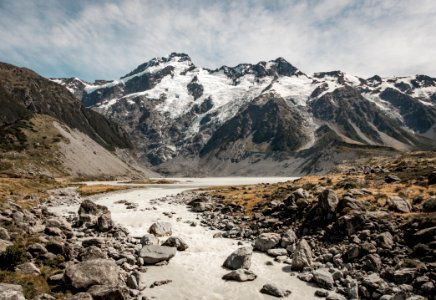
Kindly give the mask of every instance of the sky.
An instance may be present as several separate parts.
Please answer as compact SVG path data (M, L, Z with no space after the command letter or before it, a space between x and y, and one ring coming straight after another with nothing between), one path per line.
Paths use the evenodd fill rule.
M240 63L255 63L282 57L307 74L323 71L340 70L362 77L369 77L375 74L383 76L401 76L424 74L436 77L436 0L235 0L231 1L193 0L120 0L116 1L90 0L0 0L0 61L32 69L46 77L77 77L90 81L97 79L116 79L132 70L138 65L156 57L167 56L172 52L186 52L197 66L214 69L223 65L234 66Z

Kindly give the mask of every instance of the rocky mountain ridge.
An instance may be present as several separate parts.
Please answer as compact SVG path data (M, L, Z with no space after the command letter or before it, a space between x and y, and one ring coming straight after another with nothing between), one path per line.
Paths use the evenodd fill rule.
M373 153L435 148L436 133L436 79L425 75L384 78L377 76L365 79L338 71L316 73L308 76L281 57L272 61L253 64L240 64L235 67L224 66L215 70L197 67L186 54L173 53L167 57L155 58L141 65L118 80L89 83L76 78L52 80L69 89L86 107L91 107L117 123L132 136L132 141L138 149L142 161L163 174L195 175L240 175L253 174L256 169L262 169L262 175L295 174L324 171L345 158L351 158Z

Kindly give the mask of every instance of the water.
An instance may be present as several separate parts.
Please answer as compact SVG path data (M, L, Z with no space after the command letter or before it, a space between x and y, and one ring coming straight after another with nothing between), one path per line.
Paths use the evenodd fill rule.
M108 194L94 198L95 202L109 207L114 221L128 228L132 236L140 236L146 233L152 223L160 220L172 223L173 235L184 239L189 246L186 251L177 253L167 266L150 266L147 272L143 274L141 280L146 286L150 286L154 281L171 279L172 283L151 289L147 287L142 294L157 299L275 299L259 292L264 283L275 283L279 288L289 289L293 293L286 299L317 299L314 295L315 288L291 275L289 265L274 262L273 266L267 266L265 263L274 259L262 253L253 253L251 270L258 275L257 279L251 282L226 282L220 278L229 271L221 267L224 261L229 254L239 247L236 240L212 237L215 231L199 226L193 227L185 221L195 221L199 224L198 215L187 210L186 205L163 202L152 205L150 200L176 194L193 188L209 186L263 183L272 183L293 179L272 177L273 178L224 178L178 179L178 183L170 185L152 186L142 189L131 190ZM124 205L114 203L119 200L126 200L139 204L138 211L126 210ZM60 213L65 213L69 211L77 211L78 207L59 207L55 210ZM173 218L168 218L163 212L174 212ZM181 221L175 220L181 217Z

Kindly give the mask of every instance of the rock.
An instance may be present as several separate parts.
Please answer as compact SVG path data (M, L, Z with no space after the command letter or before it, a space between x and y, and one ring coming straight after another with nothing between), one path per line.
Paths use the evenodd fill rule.
M13 244L12 242L5 240L0 239L0 255L4 253L6 251L7 247L12 246Z
M55 285L59 285L63 283L64 283L64 273L58 273L60 274L56 274L49 277L47 281L50 284Z
M294 244L295 243L297 239L297 235L295 233L292 229L290 229L286 231L282 236L280 244L282 248L286 248L290 245Z
M150 288L152 288L168 284L172 282L172 280L160 280L162 281L157 281L153 282L150 286Z
M121 269L111 260L99 259L92 259L94 260L89 260L75 264L71 263L68 263L65 272L65 282L71 282L72 286L77 289L86 289L93 285L111 285L116 286L120 283L119 278L119 274L121 273Z
M338 198L336 194L333 190L327 189L326 189L319 195L318 200L318 206L324 210L324 211L331 212L335 212L337 206L339 202Z
M84 200L83 200L80 206L78 213L79 217L79 221L81 225L93 226L97 225L97 222L100 216L109 212L108 208L104 206L96 204L90 200L86 199Z
M18 272L26 274L37 275L41 274L41 272L38 267L37 267L31 262L25 262L27 263L20 264L15 267L15 271Z
M186 242L184 242L181 238L175 237L170 237L161 245L165 246L174 247L179 251L185 251L189 247Z
M329 292L325 290L316 290L315 292L315 296L320 297L327 297L329 294Z
M288 254L286 249L281 248L277 248L275 249L269 249L267 250L267 254L273 257L283 256L287 256L287 254Z
M36 243L35 244L29 245L27 249L27 250L33 257L37 257L47 253L48 251L42 244Z
M25 300L25 298L23 294L23 289L21 285L10 284L4 283L0 283L0 299L5 300Z
M380 270L382 266L382 262L380 256L376 254L369 254L365 256L363 260L363 265L366 270L375 271L376 271Z
M329 294L326 298L326 300L346 300L348 299L343 296L339 294L333 293L331 294Z
M311 249L309 245L305 239L301 239L298 244L295 251L294 252L292 258L292 264L291 266L293 270L301 270L306 267L311 266L313 262L313 257Z
M289 296L291 293L291 291L287 290L281 289L272 284L265 284L260 291L261 293L277 297L281 297L280 298Z
M405 269L396 270L394 273L394 282L398 284L409 284L413 281L414 277L415 279L416 269L412 268L403 268Z
M38 295L37 296L32 299L34 300L56 300L56 298L55 297L45 293Z
M390 209L399 212L408 213L410 212L412 208L408 201L398 196L393 196L388 198L389 208Z
M191 201L188 204L193 212L203 212L211 210L213 207L212 203L210 203L208 198L206 197L200 196L196 198L195 198Z
M241 247L236 250L228 256L223 265L223 267L224 267L231 270L235 270L243 268L244 269L249 269L251 265L251 259L253 250L252 247L247 246L245 247Z
M269 249L273 248L280 242L281 238L279 234L275 233L263 233L259 235L259 236L255 241L254 248L260 251L265 252Z
M106 212L99 216L97 220L97 229L98 227L99 231L104 232L108 231L113 227L113 223L111 218L111 214L110 212Z
M324 288L329 290L333 290L334 288L334 281L331 273L326 269L319 269L312 272L314 281L316 282L319 287Z
M171 223L167 222L156 222L151 225L148 231L149 233L153 234L158 237L167 236L171 235L172 234L172 230Z
M79 293L74 295L70 298L68 299L71 300L93 300L92 296L91 295L91 294L83 292L81 292Z
M398 176L391 174L387 175L385 178L385 182L388 183L400 182L401 180Z
M141 239L141 243L143 246L148 245L159 245L159 240L155 235L151 234L145 234Z
M176 248L164 246L154 245L145 245L139 252L139 256L143 258L144 262L144 264L154 264L165 261L169 261L172 257L174 257L176 253Z
M434 171L429 175L428 176L428 185L432 185L436 184L436 171Z
M248 281L252 281L256 279L258 277L252 271L244 269L238 269L226 274L221 278L225 280L226 280L242 282Z
M48 235L53 236L57 236L65 238L65 236L63 232L60 228L56 227L46 227L44 231L45 234Z
M395 244L393 240L393 238L390 232L384 232L380 234L379 234L376 239L378 245L381 247L388 249L392 249L392 248Z
M91 247L82 248L79 254L79 259L82 261L94 259L106 259L108 258L106 253L102 251L99 247L93 246L89 246Z
M8 232L5 228L1 227L0 228L0 239L3 240L10 240L10 237Z
M82 246L84 247L95 246L100 247L105 244L105 239L101 238L90 238L82 241Z
M423 207L423 211L428 212L435 212L436 210L436 196L432 196L432 197L425 202L424 201ZM0 237L1 239L1 235Z
M133 274L132 274L128 276L127 279L126 283L128 287L132 289L136 289L139 290L139 281L137 277Z
M362 285L374 289L378 289L382 287L386 284L383 279L381 279L379 275L377 273L373 273L369 275L368 275L363 278Z
M123 292L119 286L113 285L93 285L87 292L92 296L93 300L122 300L126 299L126 298Z

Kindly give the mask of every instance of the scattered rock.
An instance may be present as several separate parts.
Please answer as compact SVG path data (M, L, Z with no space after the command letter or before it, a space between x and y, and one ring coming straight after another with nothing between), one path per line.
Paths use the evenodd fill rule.
M89 260L75 264L71 263L68 263L65 272L65 282L71 282L72 286L77 289L86 289L93 285L109 285L116 286L120 283L119 279L119 275L121 272L120 268L112 260L99 259Z
M31 262L27 262L16 266L15 269L16 272L18 272L26 274L37 275L41 274L41 272L38 267L37 267Z
M333 190L327 189L320 194L320 195L318 199L318 203L319 207L328 212L334 212L339 202L338 198L336 194Z
M329 292L325 290L316 290L315 292L315 296L320 297L327 297L329 294Z
M226 274L221 278L225 280L226 280L242 282L248 281L252 281L256 279L258 277L252 271L244 269L238 269Z
M281 238L280 234L274 233L263 233L259 235L259 236L255 241L254 248L260 251L265 252L269 249L273 248L280 242Z
M287 254L288 254L286 249L280 248L276 248L278 249L269 249L267 250L267 254L273 257L283 256L287 256Z
M92 295L88 293L84 292L79 292L81 293L78 293L74 295L70 298L68 299L71 300L93 300Z
M428 185L432 185L436 184L436 171L433 171L432 173L428 175Z
M172 233L172 228L171 223L167 222L156 222L151 225L148 231L149 233L153 234L158 237L166 236L170 236Z
M423 207L423 211L428 212L435 212L436 210L436 196L432 196L432 197L425 202L424 201Z
M155 264L164 261L168 261L173 257L175 256L176 252L176 248L164 246L154 245L145 245L139 252L139 256L143 259L145 264Z
M0 239L3 240L10 240L10 237L8 232L5 228L1 227L0 228Z
M298 244L295 251L294 252L292 258L292 269L295 270L301 270L306 267L311 266L313 262L313 255L311 249L309 245L305 239L301 239Z
M333 290L334 288L334 281L331 273L326 269L319 269L312 272L314 281L316 282L319 287L324 288L329 290Z
M150 288L152 288L168 284L172 282L172 280L160 280L162 281L157 281L153 282L150 286Z
M385 182L388 183L400 182L401 180L398 176L391 174L387 175L385 178Z
M412 208L410 203L406 200L398 196L393 196L388 198L389 208L392 210L399 212L408 213L410 212Z
M297 236L295 232L291 229L289 229L282 235L281 242L280 244L282 248L286 248L290 245L294 244L296 242L297 238Z
M4 283L0 283L0 299L9 300L25 300L25 298L23 294L23 289L21 285L10 284Z
M186 242L184 242L181 238L177 237L170 237L161 245L165 246L174 247L179 251L185 251L189 247Z
M122 300L126 299L126 298L123 292L120 287L121 286L113 285L93 285L87 292L92 295L93 300Z
M228 256L223 265L223 267L224 267L231 270L235 270L243 268L244 269L249 269L251 265L251 259L253 250L252 247L247 246L245 247L241 247L236 250Z
M141 239L141 243L143 246L148 245L159 245L159 240L155 235L151 234L145 234Z
M291 291L278 288L278 287L272 284L265 284L260 291L261 293L277 297L281 297L280 298L289 296L291 293Z

